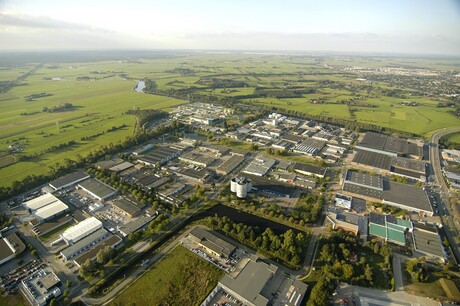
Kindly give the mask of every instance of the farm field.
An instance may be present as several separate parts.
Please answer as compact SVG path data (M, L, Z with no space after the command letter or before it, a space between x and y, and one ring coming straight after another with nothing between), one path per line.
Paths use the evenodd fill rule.
M184 103L193 95L207 96L210 102L217 99L230 99L232 105L242 104L259 105L269 110L283 110L310 116L345 119L349 121L380 126L428 137L436 130L460 124L460 120L451 107L439 107L440 103L451 101L439 95L422 95L420 86L412 83L403 87L394 83L394 78L377 76L373 82L362 81L362 75L341 69L342 66L388 67L398 66L431 69L436 73L456 69L458 62L451 59L439 59L434 63L425 59L353 57L318 57L302 55L184 52L145 52L135 57L131 53L115 53L95 61L78 55L60 60L44 56L40 65L36 57L32 64L23 59L15 64L10 57L0 58L0 82L13 82L33 69L33 72L0 94L0 186L8 186L32 173L37 175L49 173L58 164L65 164L66 160L86 156L101 147L122 141L133 134L136 120L133 116L124 114L130 109L160 109L168 111L177 105ZM156 82L158 95L138 93L133 90L137 81L147 78ZM69 109L49 112L44 110L61 106L67 103L73 105ZM20 150L9 154L9 146L16 147ZM72 143L57 150L52 147ZM416 106L402 105L406 102L414 102ZM25 160L20 155L33 156Z
M115 306L124 305L199 305L217 284L218 280L223 276L224 272L181 246L177 246L174 250L158 263L153 266L150 270L113 300L109 305Z

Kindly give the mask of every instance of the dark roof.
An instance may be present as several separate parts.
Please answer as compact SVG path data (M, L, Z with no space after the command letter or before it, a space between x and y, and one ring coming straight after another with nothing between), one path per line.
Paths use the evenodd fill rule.
M2 260L14 254L14 253L9 246L5 240L4 239L6 238L0 238L0 260Z
M378 175L369 175L364 173L360 173L355 171L347 170L345 179L347 183L360 186L367 187L378 190L383 190L384 186L382 177Z
M286 195L292 197L297 189L296 187L288 184L285 184L279 181L253 175L245 175L245 177L251 179L253 188L262 191L270 193L275 193L279 195Z
M432 208L427 195L425 191L415 186L388 181L389 185L389 189L384 191L384 200L408 206L422 210L432 212Z
M385 142L388 136L387 135L371 132L367 132L364 136L360 143L360 146L362 146L379 150L383 150L384 148Z
M77 172L70 173L50 182L49 185L56 189L59 189L67 185L78 182L86 178L90 177L88 174L83 171L75 171Z
M309 164L301 163L296 162L293 168L295 170L307 172L319 175L325 175L327 169L326 168L313 165Z
M395 153L402 155L413 155L422 156L422 149L415 144L414 143L410 143L405 139L394 138L386 135L373 132L367 132L359 144L359 146L373 149L377 150L390 152Z
M304 140L305 138L301 136L296 135L288 133L281 136L282 139L290 142L296 144Z
M369 222L372 223L377 224L383 226L385 226L385 215L378 214L371 212L370 211L369 218Z
M445 256L441 242L441 240L437 232L422 230L419 226L415 226L413 230L413 236L415 244L415 249L424 253L425 253L440 257L444 257Z
M129 215L134 216L138 215L141 211L141 209L137 206L129 201L123 198L121 199L119 199L112 201L113 205L115 205L115 206L129 214Z
M399 168L412 171L417 172L423 175L426 173L426 165L423 161L410 159L401 157L397 157L392 159L392 167Z
M212 233L204 229L199 227L195 227L189 234L193 236L200 240L200 243L206 247L219 254L221 254L226 257L229 257L236 248L235 246L218 237Z
M82 265L87 259L91 259L95 258L98 252L103 249L107 246L111 246L116 244L123 240L119 237L115 235L112 235L107 238L98 244L90 250L87 252L81 255L74 260L78 265Z
M232 156L218 167L217 170L217 171L226 173L227 174L234 170L234 169L244 161L245 157L241 155L237 154L235 154Z
M356 154L353 159L353 162L365 165L372 167L389 170L390 168L391 161L391 157L390 156L374 152L361 150L358 150Z
M205 169L196 170L192 168L184 168L179 171L178 174L182 175L196 179L200 180L201 179L205 179L209 174L209 172Z
M128 224L118 226L118 230L123 232L124 234L128 235L140 229L146 225L155 218L153 217L141 216L127 223Z
M417 172L410 170L398 168L391 167L390 171L393 173L402 175L407 176L413 178L419 179L419 178L423 175L418 172Z
M351 184L347 182L346 181L343 187L343 190L348 192L358 194L360 195L378 199L382 199L383 197L383 191L381 190L372 189L367 187Z
M43 223L38 224L34 226L34 230L38 232L38 231L42 234L47 232L58 227L68 223L73 219L71 215L67 215L52 221L48 221Z

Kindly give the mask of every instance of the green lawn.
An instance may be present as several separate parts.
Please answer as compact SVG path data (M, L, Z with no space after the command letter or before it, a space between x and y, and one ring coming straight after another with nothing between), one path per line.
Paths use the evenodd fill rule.
M118 296L108 305L199 305L217 284L224 272L188 250L181 246L177 246L174 250L158 263L153 266L148 272L129 287Z
M23 298L20 293L17 293L13 295L8 295L6 296L0 295L0 305L5 306L25 306L29 305Z

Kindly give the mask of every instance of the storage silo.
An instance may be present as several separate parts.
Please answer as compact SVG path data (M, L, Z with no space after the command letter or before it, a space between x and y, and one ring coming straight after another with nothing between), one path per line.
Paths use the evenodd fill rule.
M231 181L230 188L231 192L235 193L236 191L237 193L237 187L238 179L236 178L232 178Z
M242 179L238 181L237 186L236 194L238 198L245 198L247 195L248 190L247 188L248 186L245 180L243 179Z

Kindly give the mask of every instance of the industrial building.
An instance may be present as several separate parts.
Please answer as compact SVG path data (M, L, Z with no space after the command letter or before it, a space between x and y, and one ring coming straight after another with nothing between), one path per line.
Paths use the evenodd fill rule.
M140 156L136 159L141 163L142 163L151 167L156 167L157 165L158 164L162 165L171 160L179 156L182 151L178 149L174 148L166 147L161 147L143 156Z
M108 170L115 173L119 173L128 169L132 168L135 165L129 162L122 162L122 163L115 165L109 168Z
M78 186L91 196L100 201L104 201L113 196L117 194L117 190L116 190L108 185L98 180L93 178L90 178L86 180L81 182L80 182Z
M327 169L326 168L313 165L310 164L300 163L297 162L293 167L293 169L295 172L309 176L315 176L319 178L324 178L326 174Z
M176 171L175 174L181 177L203 184L209 181L213 176L211 172L205 169L195 170L197 169L189 168L184 168L179 171Z
M438 228L433 225L425 224L414 222L413 225L413 242L414 250L418 253L431 259L440 260L444 261L447 256L444 250L440 236L438 232Z
M233 178L231 179L230 188L231 192L236 194L238 198L245 198L252 188L252 181L249 179L242 177L238 178Z
M117 226L117 230L125 237L143 228L154 219L156 218L157 214L151 217L143 216L141 216L132 221L131 221L126 224Z
M371 212L369 216L369 234L380 238L386 241L401 245L406 245L407 240L412 232L413 230L412 222L407 220L398 219L390 215L382 215Z
M369 201L378 201L382 203L400 208L409 211L413 211L422 215L433 216L433 211L428 196L425 191L415 186L393 182L387 178L377 175L370 175L349 170L347 170L343 179L343 192L348 195L355 196L359 196Z
M24 208L31 214L40 222L44 222L52 219L62 214L67 211L69 207L64 203L52 194L48 193L23 203Z
M110 247L116 249L122 243L122 239L119 237L115 235L110 235L105 238L96 244L89 250L83 253L74 259L75 264L79 266L80 266L85 263L87 259L89 259L93 261L95 260L98 253L100 251L106 248L106 247Z
M179 160L185 163L199 166L203 167L207 167L212 164L215 160L214 158L205 156L204 155L193 152L189 152L181 156L179 156Z
M86 173L82 171L78 171L68 174L50 182L49 185L51 187L55 190L60 190L74 185L81 181L82 181L89 178L90 176Z
M109 232L102 228L100 228L71 245L64 249L60 251L60 253L64 261L66 261L86 251L96 244L101 241L109 235Z
M362 216L352 213L346 212L336 209L332 209L327 212L326 217L326 222L330 224L334 230L341 229L346 231L351 232L362 237L367 237L368 233L368 219L366 216Z
M41 223L35 220L32 220L28 222L32 225L32 229L33 233L39 237L48 233L73 221L73 220L72 216L68 215L66 215L51 221L43 222Z
M230 158L221 164L216 170L217 174L222 175L227 175L233 171L236 168L243 162L245 158L244 155L237 154L233 154Z
M132 202L124 198L120 198L122 199L113 200L112 203L114 206L120 210L126 215L132 218L137 216L141 214L142 209L146 206L139 203L142 206L139 206Z
M311 156L314 156L318 154L324 147L326 143L326 142L322 140L312 139L307 139L293 149L294 152Z
M251 306L263 306L268 305L273 298L275 293L279 286L273 285L283 279L278 271L278 267L272 264L268 264L258 259L255 255L251 255L245 265L237 275L232 277L230 274L226 274L219 282L219 286L224 290L245 304Z
M14 258L17 252L15 247L13 245L8 239L9 238L2 238L4 237L0 238L0 265L4 264L5 263Z
M278 197L293 198L296 193L297 187L274 180L269 179L257 176L247 175L246 178L252 180L252 190L256 190L256 191L265 193L272 196Z
M236 248L235 246L218 237L210 232L202 228L197 226L189 233L190 237L196 241L203 248L209 253L217 257L225 258L229 258Z
M60 233L60 237L69 245L71 245L77 242L83 238L98 230L102 228L102 222L93 216L82 221L71 227L67 228L64 232Z
M341 207L346 209L350 210L352 206L352 199L354 199L350 196L344 195L337 193L334 200L335 206Z
M258 154L251 162L243 171L243 172L247 174L251 174L257 176L263 176L275 165L276 161L277 160L269 158L259 155Z
M22 280L19 286L21 292L25 298L31 305L36 306L43 306L48 304L52 299L61 295L61 291L59 287L61 286L61 281L51 269L52 268L47 268L43 269L40 269L34 272L29 276Z
M364 136L360 143L356 146L356 150L357 149L374 152L396 157L397 156L403 156L407 157L420 158L423 156L423 152L422 148L413 143L408 142L406 139L400 139L391 137L386 135L373 132L367 132Z

